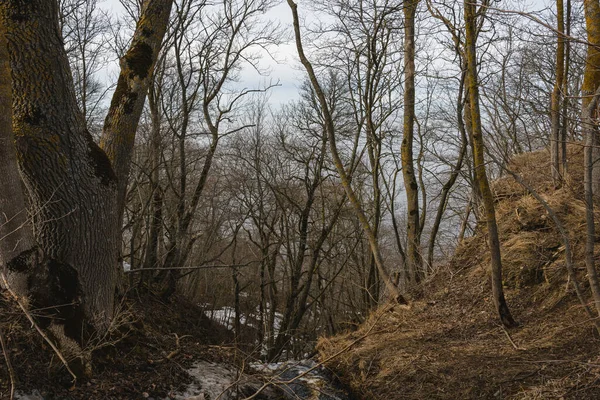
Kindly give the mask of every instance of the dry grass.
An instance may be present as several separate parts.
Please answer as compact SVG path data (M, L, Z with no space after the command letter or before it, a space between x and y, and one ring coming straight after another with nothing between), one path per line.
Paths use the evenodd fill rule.
M318 347L323 359L372 329L371 334L350 350L328 364L362 399L556 399L600 399L600 344L592 325L571 291L565 270L563 247L555 227L543 208L511 178L502 178L494 184L504 260L504 274L507 300L520 327L507 332L497 323L490 296L491 291L487 272L489 259L484 232L463 242L459 247L450 265L424 285L425 298L414 303L412 309L384 308L379 310L356 332L321 340ZM572 170L567 184L555 191L549 176L548 154L544 151L518 156L510 167L538 191L556 212L567 228L574 249L575 265L580 274L580 282L585 283L583 260L585 209L582 199L581 173L575 169L582 161L581 147L569 146L569 154Z

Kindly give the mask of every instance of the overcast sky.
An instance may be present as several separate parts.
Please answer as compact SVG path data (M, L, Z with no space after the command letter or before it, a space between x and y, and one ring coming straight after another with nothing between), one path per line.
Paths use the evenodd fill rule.
M278 105L298 98L298 86L304 74L299 65L294 44L289 43L280 46L274 50L271 57L265 52L260 66L270 72L268 76L261 76L253 69L247 68L242 71L239 84L241 88L256 88L269 83L279 82L280 86L272 89L270 93L270 101L272 105ZM526 10L531 12L543 9L554 4L553 0L507 0L494 3L495 7L507 9L517 7L521 10ZM292 22L291 12L286 2L282 1L279 5L271 9L264 17L279 23L291 30ZM99 0L101 6L115 16L118 16L124 12L119 0ZM109 83L115 80L118 72L117 60L107 72L107 79ZM302 7L302 0L299 0L299 9L301 20L308 10L308 6Z
M274 49L270 57L265 51L261 63L261 68L270 72L268 76L260 75L255 69L247 68L242 71L239 84L241 88L254 89L270 83L279 82L280 86L272 88L269 93L270 103L275 105L287 102L298 98L298 84L304 73L299 68L294 45L290 43L281 45ZM265 14L265 18L274 22L279 22L283 26L291 28L292 24L291 12L285 0ZM109 11L115 18L124 13L124 9L118 0L99 0L100 7ZM118 70L118 64L115 59L114 63L107 71L106 78L109 83L115 81Z

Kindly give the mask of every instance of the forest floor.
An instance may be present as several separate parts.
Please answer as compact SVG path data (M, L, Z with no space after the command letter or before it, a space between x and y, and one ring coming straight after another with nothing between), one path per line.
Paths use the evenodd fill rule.
M172 397L193 380L188 371L197 360L215 362L234 363L233 335L225 328L210 321L199 307L181 298L174 298L168 303L163 302L159 296L147 293L142 296L131 294L124 300L121 312L125 322L111 336L103 339L100 346L93 351L93 379L79 383L72 388L70 377L44 341L35 331L9 298L0 295L0 328L5 340L8 354L13 366L17 390L23 393L38 393L46 399L163 399ZM10 381L3 355L0 364L0 399L8 399Z
M593 324L574 294L565 269L564 246L552 222L540 204L509 176L494 183L494 188L504 261L504 280L507 302L520 327L507 330L500 325L493 308L489 278L489 259L484 230L460 244L451 262L422 284L420 297L408 309L392 305L382 306L355 332L321 340L318 346L321 358L360 398L371 399L600 399L600 340ZM573 171L564 187L555 190L547 174L549 169L547 152L530 153L516 158L510 168L521 175L551 205L567 228L574 251L574 265L586 296L590 297L583 259L583 248L585 241L585 208L582 199L581 171L582 151L578 146L570 146L569 157Z
M321 339L318 347L321 359L359 399L600 399L600 340L591 320L577 300L565 270L564 245L546 211L511 178L505 177L494 183L504 262L504 279L507 301L519 327L507 331L498 323L492 303L488 269L489 258L484 229L460 245L450 263L440 268L420 286L420 295L408 307L389 304L377 309L358 330L334 337ZM140 296L131 292L122 305L123 324L94 351L94 378L73 387L64 369L44 342L6 294L0 293L0 334L4 338L19 390L28 394L35 389L47 399L162 399L172 397L194 379L187 373L197 360L237 365L244 361L241 353L235 350L233 337L225 327L212 323L197 306L179 297L166 304L150 292ZM573 167L568 180L560 189L554 189L548 174L548 153L540 152L518 156L510 167L543 196L566 226L573 249L578 280L589 297L583 257L585 218L580 169L582 158L581 147L569 146L569 159ZM6 363L0 359L0 399L8 398L10 383Z

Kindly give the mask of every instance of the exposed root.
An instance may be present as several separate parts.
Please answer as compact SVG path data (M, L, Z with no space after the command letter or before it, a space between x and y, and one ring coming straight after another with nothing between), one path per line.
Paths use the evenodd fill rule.
M17 303L29 321L32 325L42 337L49 345L63 364L73 379L72 380L72 384L74 388L77 382L77 377L69 366L67 361L61 352L58 348L53 342L44 332L35 321L30 313L23 304L20 299L18 295L12 290L4 273L5 272L0 272L0 276L3 284L8 292L14 299Z

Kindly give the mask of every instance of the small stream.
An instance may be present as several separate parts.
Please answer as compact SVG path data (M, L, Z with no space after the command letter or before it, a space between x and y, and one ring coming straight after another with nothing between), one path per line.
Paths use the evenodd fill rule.
M337 384L331 373L311 360L304 360L265 364L251 364L249 372L240 374L238 370L231 366L223 364L218 364L202 361L195 363L194 367L188 371L196 381L188 387L186 391L177 395L176 399L183 400L232 400L243 399L261 391L255 398L269 400L281 399L326 400L351 400L350 395Z
M176 394L174 399L181 400L240 400L255 395L252 399L263 400L352 400L351 396L336 383L331 373L311 360L304 360L265 364L251 364L249 373L242 373L235 367L227 364L198 361L188 371L195 381L187 387L185 391ZM35 390L30 393L17 392L15 399L19 400L44 400L44 396Z

